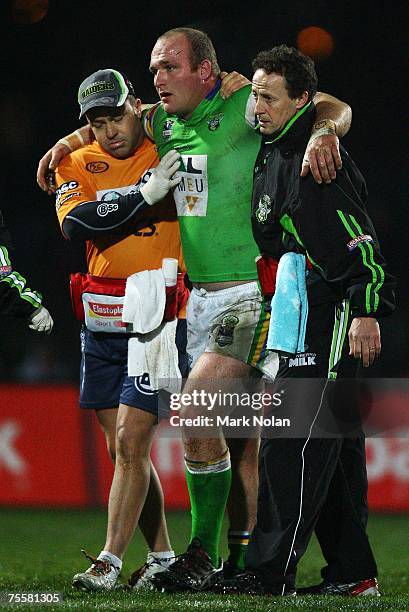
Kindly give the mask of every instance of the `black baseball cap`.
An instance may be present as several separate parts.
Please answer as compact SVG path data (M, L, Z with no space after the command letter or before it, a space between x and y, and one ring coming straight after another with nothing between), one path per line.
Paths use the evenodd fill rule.
M82 118L86 112L95 107L119 107L123 105L126 99L129 94L135 96L133 86L127 77L116 70L112 69L103 69L95 72L85 79L81 84L78 91L78 101L81 110L79 118Z

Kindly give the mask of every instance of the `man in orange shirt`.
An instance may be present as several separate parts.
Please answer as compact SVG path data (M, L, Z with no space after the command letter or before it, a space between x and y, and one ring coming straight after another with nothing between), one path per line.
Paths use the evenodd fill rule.
M63 234L68 239L85 241L87 266L98 286L109 287L110 279L125 279L135 272L160 268L164 257L176 258L183 267L179 230L173 199L163 199L168 190L178 182L178 178L171 178L179 166L175 152L160 163L154 146L144 135L139 119L141 115L141 101L136 97L131 83L119 71L108 69L95 72L80 85L78 99L81 109L80 117L85 115L97 141L74 152L62 160L56 172L56 210ZM122 557L138 523L150 548L147 563L136 582L136 587L145 586L151 575L168 567L174 556L169 540L164 513L162 489L154 467L150 460L150 451L157 421L158 400L157 392L151 389L148 374L136 378L127 376L127 353L129 335L121 319L121 307L113 307L114 300L108 291L97 304L100 295L85 303L85 323L81 332L81 364L80 407L94 409L106 438L109 452L116 464L109 500L107 537L103 550L87 571L74 575L73 586L83 590L113 589L122 566ZM186 332L185 320L180 319L176 339L178 345L180 362L185 358ZM183 376L186 366L180 363Z

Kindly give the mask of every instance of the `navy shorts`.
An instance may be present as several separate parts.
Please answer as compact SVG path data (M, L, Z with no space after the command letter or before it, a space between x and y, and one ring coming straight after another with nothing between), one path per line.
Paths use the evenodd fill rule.
M158 411L158 392L151 389L148 374L137 377L129 377L127 371L127 356L129 335L92 332L83 327L81 333L80 400L80 408L93 409L116 408L120 403L142 409L156 415ZM178 321L176 336L176 342L179 354L179 367L183 378L187 378L188 370L188 363L186 349L186 321L182 319Z

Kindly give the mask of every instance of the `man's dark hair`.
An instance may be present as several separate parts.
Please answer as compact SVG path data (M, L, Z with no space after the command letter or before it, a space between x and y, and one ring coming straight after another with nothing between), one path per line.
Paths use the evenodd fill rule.
M295 48L284 45L280 45L269 50L259 52L252 63L253 70L263 69L267 74L275 73L283 76L285 80L285 84L289 97L293 99L300 97L304 91L308 91L310 101L316 93L318 81L313 60L309 57L301 53Z
M206 33L200 30L186 27L178 27L167 31L159 37L160 39L179 34L183 35L189 42L191 51L190 56L192 70L195 70L199 66L202 61L206 59L210 60L212 67L212 72L214 76L218 76L220 74L220 70L215 50L212 41Z

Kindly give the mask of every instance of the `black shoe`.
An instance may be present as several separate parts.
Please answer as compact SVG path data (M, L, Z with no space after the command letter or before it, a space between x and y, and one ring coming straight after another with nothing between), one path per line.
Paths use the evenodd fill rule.
M351 597L362 596L380 596L379 586L376 578L369 579L350 583L340 583L322 582L321 584L298 589L297 593L300 595L335 595Z
M240 574L241 574L246 570L240 568L229 560L228 560L224 562L222 575L224 580L228 580L233 578Z
M210 589L214 584L218 576L222 571L223 565L221 564L220 568L215 568L205 550L201 546L200 539L194 538L188 548L186 552L178 556L174 562L167 570L152 577L151 582L158 591L170 593L188 591L204 591Z
M229 580L236 577L237 575L242 574L245 570L240 568L228 560L223 563L222 571L218 573L214 583L214 587L218 585L226 580Z
M257 573L247 570L228 580L224 580L216 585L212 590L212 592L225 595L267 595L271 596L292 595L296 594L295 590L285 586L284 594L282 587L273 588L265 584Z

